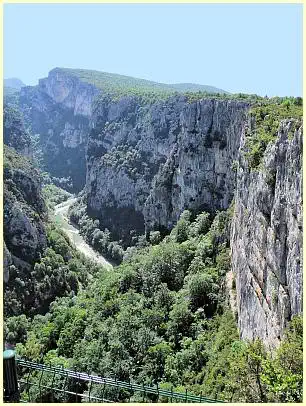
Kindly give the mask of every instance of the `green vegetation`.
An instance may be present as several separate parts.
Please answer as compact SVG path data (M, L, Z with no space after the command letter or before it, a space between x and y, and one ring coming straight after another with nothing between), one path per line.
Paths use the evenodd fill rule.
M39 135L32 134L30 118L30 108L23 106L23 110L21 112L19 105L19 91L15 89L10 89L4 88L4 144L13 148L18 152L24 155L39 169L43 169L43 155L41 147Z
M29 159L24 156L17 153L14 149L4 145L4 182L3 186L4 194L4 234L6 242L10 247L11 239L22 238L23 233L22 231L23 223L29 221L32 226L38 229L42 229L42 221L46 215L45 204L40 194L40 186L41 178L38 170ZM25 254L26 249L20 250L15 254ZM15 216L15 225L10 223Z
M34 167L32 162L26 157L20 154L13 148L4 145L4 170L7 174L8 173L14 170L19 170L23 171L29 175L30 177L31 173L35 176L33 177L39 176L39 171L35 168Z
M48 173L41 174L31 161L6 145L4 149L5 241L14 258L9 265L9 280L4 289L5 341L16 346L18 357L104 376L116 376L119 380L148 384L159 384L161 388L169 388L233 402L302 402L302 317L294 317L279 348L271 354L259 340L244 342L240 340L235 318L227 305L224 278L230 267L229 231L233 208L215 215L204 212L197 215L186 210L181 215L176 225L167 237L158 231L151 231L148 236L137 236L135 230L130 231L131 242L129 249L120 241L114 241L108 229L100 230L100 223L86 214L84 197L70 210L71 219L79 225L81 234L97 251L121 264L110 272L88 260L71 245L67 236L54 224L47 223L45 200L49 209L70 197L69 193L54 185ZM215 99L237 99L252 104L251 117L252 125L247 140L247 158L252 169L258 167L268 143L275 139L281 119L293 119L292 132L301 124L302 98L262 98L255 95L227 95L213 93ZM108 92L104 100L113 100L124 95L136 95L141 101L152 101L183 92L189 103L210 96L193 85L185 84L174 86L92 71L63 69L69 73ZM134 179L149 174L148 167L136 148L120 145L103 155L104 164L123 170ZM22 117L13 105L17 100L14 95L5 113L6 142L17 149L27 147L28 137ZM47 401L51 399L50 391L45 387L42 393L32 386L32 399ZM32 145L37 154L37 162L42 162L39 138L32 137ZM123 390L117 399L111 390L107 398L124 402L128 397ZM56 179L59 185L69 185L71 173L65 173L66 178ZM118 123L106 123L105 127L109 132L118 130ZM59 402L70 400L58 393L52 401ZM91 395L101 396L102 388L94 387ZM35 371L31 379L38 383L42 376ZM42 243L33 249L32 242L40 239ZM233 170L238 170L238 162L233 162ZM9 230L11 219L17 220ZM270 184L274 183L274 174L271 174ZM12 244L13 237L20 245ZM41 196L42 180L45 185ZM272 301L278 300L275 292ZM136 396L131 401L140 401ZM231 287L235 290L235 279Z
M74 223L78 225L80 234L83 236L87 243L91 245L93 248L104 256L118 263L122 261L124 253L124 250L122 246L122 241L116 241L112 240L110 231L106 228L102 231L99 227L99 220L94 220L86 214L86 206L83 197L78 200L69 210L69 217Z
M135 78L127 76L91 70L60 68L56 68L63 72L77 77L81 80L89 83L108 93L115 95L136 95L140 96L144 95L148 96L157 94L161 97L177 93L194 92L200 91L204 93L208 93L212 94L217 93L227 93L224 91L211 86L184 83L180 84L165 84L142 79Z
M213 220L206 212L194 217L186 210L171 234L155 245L139 249L112 272L97 270L91 280L90 287L80 290L77 294L55 299L46 315L35 315L33 319L23 316L7 318L5 328L6 341L17 343L16 349L19 356L27 359L64 366L104 376L115 376L121 380L149 384L160 382L160 386L179 391L184 388L193 393L230 401L260 402L265 401L301 401L302 383L302 317L294 318L281 347L272 355L267 352L260 341L245 343L239 340L237 327L232 314L227 308L224 291L220 288L224 276L230 266L227 238L229 228L230 212L220 212ZM58 251L64 260L68 246L59 242L57 231L53 230L57 237L48 236L53 245L59 244ZM103 388L94 387L92 395L100 396ZM31 395L39 399L40 393L34 388ZM44 388L44 399L50 398L49 390ZM118 400L124 401L126 395L121 391ZM39 373L34 373L32 379L39 380ZM116 396L110 392L108 398Z
M47 205L48 209L50 210L54 209L55 206L65 201L72 196L70 193L59 187L54 185L55 184L49 184L45 186L44 186L42 190L42 193Z
M269 143L275 140L278 132L281 120L288 119L292 122L290 131L293 136L295 130L301 126L303 113L302 100L301 98L273 98L263 102L261 102L250 110L251 122L251 127L246 135L247 135L246 149L247 147L246 157L251 168L258 168L261 162L264 153Z
M207 98L215 100L233 100L242 101L246 102L253 103L264 100L266 99L262 97L255 94L245 94L241 93L233 94L219 92L213 93L209 93L201 91L193 92L187 91L183 94L186 96L189 103L197 102L198 101Z
M9 258L7 264L9 279L4 288L4 312L6 316L16 316L24 314L28 316L39 313L46 313L49 308L49 304L58 297L75 295L79 289L86 286L93 274L101 268L87 260L72 247L67 236L54 225L47 223L47 209L45 203L46 198L49 208L55 204L66 199L69 194L53 185L46 185L43 195L41 191L42 176L31 160L5 145L4 152L4 237L9 253Z
M123 96L135 96L144 102L148 103L167 98L174 95L185 95L190 103L196 101L209 97L210 98L247 101L251 103L258 102L276 104L282 103L285 100L297 100L293 103L302 104L302 100L300 97L296 98L284 98L276 97L272 98L262 97L255 94L245 94L243 93L231 94L221 89L211 86L188 83L170 84L165 84L137 78L116 74L91 70L63 68L55 68L68 75L74 76L83 81L93 85L102 90L105 93L101 96L103 100L106 95L109 101L116 100Z
M86 286L93 276L100 268L86 258L72 247L67 236L53 224L47 226L47 247L40 256L40 260L34 263L29 269L24 269L11 264L9 282L5 285L4 300L4 312L6 316L25 314L30 315L39 313L43 314L47 312L50 304L58 297L67 296L73 297L78 292L80 288Z
M123 170L128 176L136 181L137 179L145 177L144 180L150 180L152 176L149 165L146 161L144 154L139 152L138 150L130 146L124 144L120 144L119 146L113 147L106 153L102 156L101 161L104 165L109 166L118 170Z

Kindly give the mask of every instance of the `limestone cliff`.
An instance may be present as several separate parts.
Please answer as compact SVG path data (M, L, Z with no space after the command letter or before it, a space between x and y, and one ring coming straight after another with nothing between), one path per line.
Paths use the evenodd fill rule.
M247 102L204 99L190 104L185 96L175 96L165 100L142 106L136 98L124 98L117 102L101 102L93 115L93 128L89 136L87 155L87 176L86 187L89 211L100 218L103 223L124 238L130 229L134 228L139 232L153 229L170 229L178 219L182 211L186 208L197 211L203 209L211 211L228 208L233 196L235 176L232 167L233 160L237 158L241 131L248 106Z
M190 104L182 95L147 106L142 106L134 98L125 98L115 102L101 102L93 117L93 128L89 136L87 155L87 181L88 211L122 238L126 238L128 231L135 228L139 232L154 229L171 229L184 209L214 211L228 208L234 195L235 210L230 241L232 256L232 269L236 282L239 328L243 338L261 337L268 345L276 346L290 318L302 311L302 278L301 263L302 241L302 197L301 186L302 128L297 129L292 137L293 123L289 120L282 121L276 140L269 144L259 168L252 170L245 159L245 130L249 124L249 104L244 102L204 99Z
M22 116L16 105L15 106L9 103L6 103L5 99L3 115L4 117L3 129L4 143L9 146L13 148L17 151L23 155L30 157L31 155L31 142L29 133L26 131L24 121Z
M302 313L302 151L302 128L296 129L293 136L291 130L293 124L291 120L285 120L281 124L275 143L269 145L265 153L261 167L257 171L252 171L244 158L245 137L242 131L239 165L235 195L235 211L232 226L231 240L232 262L232 269L236 278L236 282L239 328L243 338L252 339L259 336L267 343L271 345L276 345L283 332L286 325L293 315Z
M72 178L73 190L81 190L85 182L85 147L87 139L92 102L95 96L100 91L94 86L83 82L59 69L55 68L50 72L48 77L40 80L38 86L27 86L22 88L20 94L20 106L27 119L31 124L31 129L33 134L38 134L43 155L44 168L53 176L61 178Z
M46 207L41 192L41 180L38 172L26 158L20 155L13 149L5 146L4 153L4 237L5 247L4 252L5 260L4 264L5 280L8 281L9 277L9 266L13 264L20 270L29 270L30 266L38 259L40 254L46 246L46 236L44 223L46 219Z

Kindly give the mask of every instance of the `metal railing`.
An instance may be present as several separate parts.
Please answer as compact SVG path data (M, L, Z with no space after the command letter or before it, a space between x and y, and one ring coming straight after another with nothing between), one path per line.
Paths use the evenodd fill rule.
M116 379L103 377L75 371L61 367L49 366L21 359L15 360L14 350L4 351L4 402L39 402L54 403L68 402L72 403L89 402L105 402L109 403L120 402L158 402L211 403L222 402L201 396L194 395L185 390L185 393L179 392L174 392L172 387L170 390L159 386L158 384L154 386L121 381Z

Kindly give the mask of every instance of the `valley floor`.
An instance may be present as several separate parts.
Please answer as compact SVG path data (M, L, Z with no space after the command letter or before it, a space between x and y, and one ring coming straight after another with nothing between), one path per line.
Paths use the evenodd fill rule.
M111 263L105 259L102 255L98 253L91 247L86 243L84 239L80 234L78 229L71 224L68 217L68 211L71 206L75 203L77 199L73 197L74 198L70 198L64 202L57 205L54 209L54 220L59 227L63 230L70 240L80 252L90 259L107 268L107 269L111 269L113 267Z

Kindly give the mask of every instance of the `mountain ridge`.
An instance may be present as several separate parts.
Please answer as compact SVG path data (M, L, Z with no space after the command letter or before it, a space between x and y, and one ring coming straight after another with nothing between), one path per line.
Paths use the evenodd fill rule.
M99 88L105 89L105 82L113 81L115 86L122 88L126 87L129 88L135 87L147 91L151 90L159 91L163 91L171 93L176 92L180 93L189 92L195 92L216 93L229 94L229 92L211 85L205 85L193 83L175 83L171 84L159 82L138 78L131 76L95 70L83 69L79 69L56 67L49 72L58 71L65 72L71 75L76 76L81 80L95 85Z
M11 77L13 78L5 78L4 81L4 87L7 87L19 90L23 87L26 86L19 78Z

